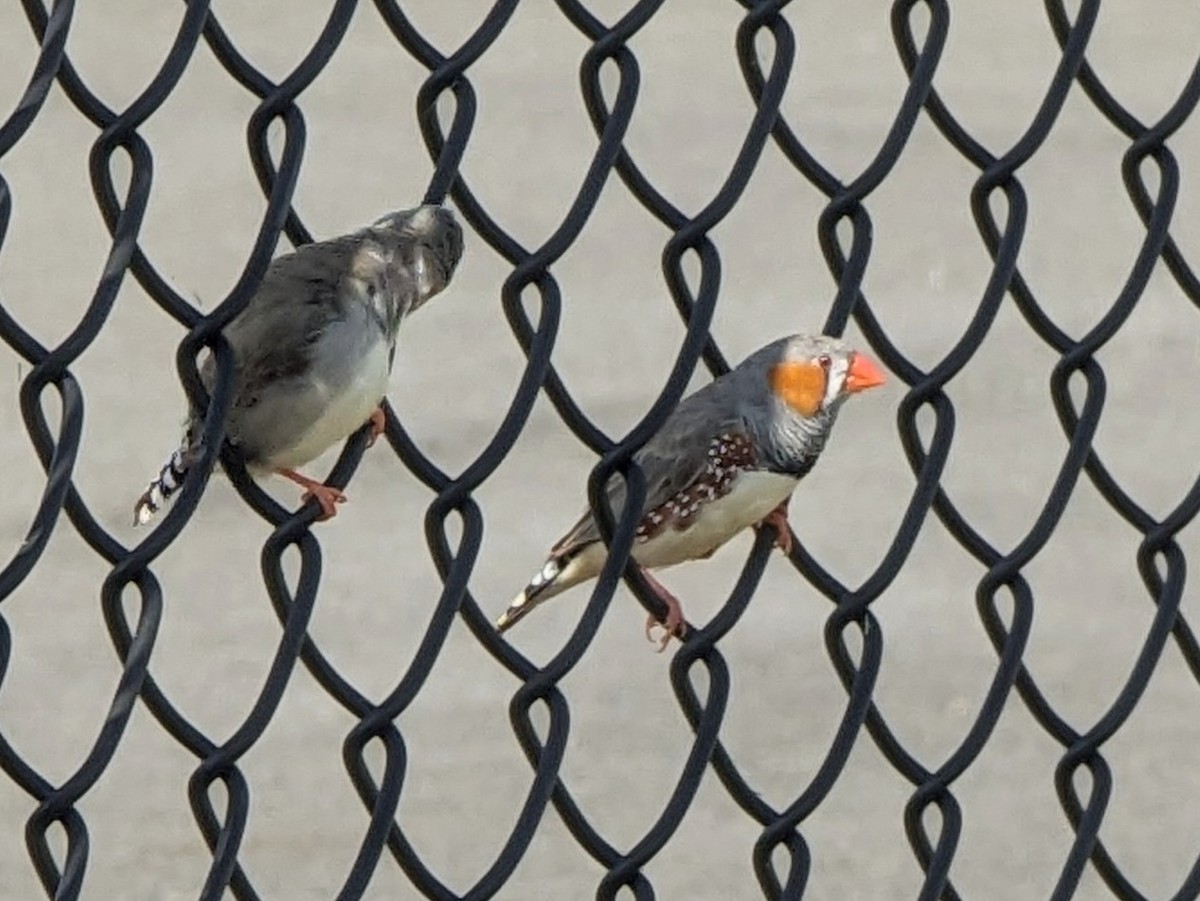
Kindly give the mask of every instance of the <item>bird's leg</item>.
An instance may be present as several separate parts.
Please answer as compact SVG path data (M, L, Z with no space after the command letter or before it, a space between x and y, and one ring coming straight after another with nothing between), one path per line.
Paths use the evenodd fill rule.
M785 555L790 557L793 549L793 542L789 522L787 516L788 498L784 501L758 523L756 527L771 526L776 529L775 544Z
M370 448L385 431L386 427L386 416L381 405L373 411L368 421L371 427L367 446Z
M682 637L685 633L687 626L680 601L645 568L641 567L640 572L656 595L668 608L667 618L661 623L652 615L648 616L646 627L646 636L649 641L656 641L652 632L656 626L662 626L665 632L659 643L658 651L661 653L666 647L672 636Z
M341 490L327 485L305 476L292 469L277 469L277 473L297 483L306 489L302 497L302 502L306 502L311 498L316 500L322 509L322 514L318 517L318 521L324 521L336 516L336 504L345 503L346 497Z

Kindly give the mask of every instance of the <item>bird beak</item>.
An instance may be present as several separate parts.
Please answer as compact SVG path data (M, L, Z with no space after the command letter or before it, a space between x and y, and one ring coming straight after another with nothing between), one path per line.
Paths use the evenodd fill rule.
M845 390L849 393L857 393L884 384L886 380L880 368L868 357L861 353L855 352L851 361L845 381Z

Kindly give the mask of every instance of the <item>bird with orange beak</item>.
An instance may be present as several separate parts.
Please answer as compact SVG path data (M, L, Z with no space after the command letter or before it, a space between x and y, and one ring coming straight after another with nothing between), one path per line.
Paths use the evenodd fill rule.
M777 545L788 555L792 549L786 507L800 480L813 468L827 441L841 405L849 396L885 383L877 364L835 337L794 335L764 346L732 370L681 401L656 434L633 456L645 476L647 491L631 554L646 580L669 610L663 623L650 616L645 629L651 641L656 624L666 629L658 649L665 648L672 635L682 636L686 627L680 602L649 571L707 557L745 528L769 524L777 528ZM505 631L545 601L599 574L608 554L590 509L552 548L542 568L496 622L498 630ZM607 495L615 514L621 513L626 493L623 479L613 476Z

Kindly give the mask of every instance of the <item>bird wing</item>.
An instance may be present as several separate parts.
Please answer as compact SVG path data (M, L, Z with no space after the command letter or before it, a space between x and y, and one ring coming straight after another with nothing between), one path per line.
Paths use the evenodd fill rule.
M743 430L742 421L721 382L714 382L682 401L660 429L634 456L646 479L646 500L641 511L642 515L659 506L692 484L706 470L708 450L713 439L724 432ZM591 543L601 540L599 528L590 508L551 550L552 558L570 554ZM607 495L614 514L620 516L626 493L624 480L615 474L610 480Z
M280 380L302 376L310 365L313 344L329 322L344 315L347 300L343 295L343 278L357 242L352 235L347 237L303 246L293 253L276 259L249 305L223 330L234 351L238 370L234 407L253 406L262 387Z
M347 236L304 246L273 261L257 292L243 311L222 330L235 355L234 392L226 425L227 435L234 445L243 442L243 421L258 404L264 392L299 383L311 369L316 341L332 321L345 316L347 305L345 274L358 242L357 236ZM199 372L206 389L211 392L216 374L214 359L208 355ZM247 447L243 449L253 458L257 449Z

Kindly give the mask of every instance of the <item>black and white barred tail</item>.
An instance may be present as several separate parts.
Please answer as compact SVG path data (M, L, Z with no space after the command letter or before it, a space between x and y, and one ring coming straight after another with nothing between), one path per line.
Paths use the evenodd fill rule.
M499 632L504 632L530 612L541 601L546 599L545 594L554 584L561 572L563 562L552 557L546 562L544 566L533 578L526 588L513 599L506 610L497 620L496 627Z
M599 572L607 553L603 543L593 542L586 545L552 555L521 593L512 600L507 609L497 620L496 627L500 632L506 631L543 602L594 576Z
M138 500L134 509L134 526L144 525L150 522L157 513L181 486L189 468L192 455L189 450L190 443L186 438L184 443L172 453L155 478L150 482L148 487Z

